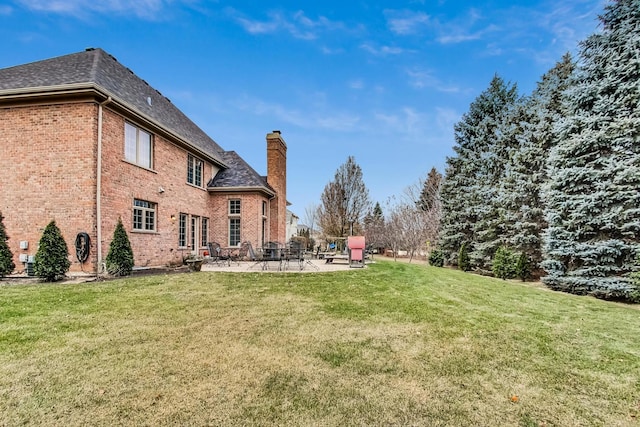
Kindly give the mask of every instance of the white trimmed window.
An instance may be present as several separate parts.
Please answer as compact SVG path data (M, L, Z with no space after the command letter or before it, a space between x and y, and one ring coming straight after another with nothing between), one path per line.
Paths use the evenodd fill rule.
M202 187L203 183L203 174L204 162L196 157L189 154L187 164L187 183L200 187Z
M240 233L241 222L240 218L241 210L241 199L231 199L228 206L229 218L229 246L235 246L240 244Z
M240 244L240 222L241 224L240 218L229 218L229 246L236 246Z
M178 246L182 248L186 247L187 245L187 223L188 215L184 213L180 213L179 218L179 227Z
M208 237L209 219L205 217L202 218L201 235L201 247L207 247Z
M137 199L134 199L133 214L133 229L140 231L156 231L156 211L157 205L151 202Z
M153 162L153 139L151 134L130 123L125 122L125 158L127 161L152 170Z
M241 213L241 201L238 199L231 199L233 200L229 200L229 215L240 215Z

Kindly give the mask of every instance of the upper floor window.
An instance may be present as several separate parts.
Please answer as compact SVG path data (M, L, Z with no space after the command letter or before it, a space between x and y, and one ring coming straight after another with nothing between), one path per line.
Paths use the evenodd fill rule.
M153 148L153 140L151 134L125 121L125 159L130 162L149 169L152 169Z
M187 182L196 186L202 187L202 183L204 163L203 161L189 154L187 164Z
M240 215L241 213L241 201L238 199L232 199L234 200L229 200L229 215Z
M134 199L133 216L133 229L141 231L156 231L156 204L151 202L137 199Z

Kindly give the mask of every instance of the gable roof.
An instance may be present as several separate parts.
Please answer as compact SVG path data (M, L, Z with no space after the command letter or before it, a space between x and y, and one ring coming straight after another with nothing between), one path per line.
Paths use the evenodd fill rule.
M223 160L229 167L220 171L211 179L207 185L208 191L227 191L231 190L240 191L254 191L259 190L265 192L272 197L277 193L267 182L266 177L260 175L234 151L227 151L223 153Z
M0 98L22 97L32 95L46 94L85 89L94 89L153 123L170 134L174 135L218 165L226 168L223 160L224 150L162 94L121 64L112 56L101 49L87 49L85 51L12 67L0 69Z

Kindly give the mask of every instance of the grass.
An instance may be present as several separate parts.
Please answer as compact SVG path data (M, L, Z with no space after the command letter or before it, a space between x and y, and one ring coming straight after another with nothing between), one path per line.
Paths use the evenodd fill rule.
M0 286L0 425L337 425L622 426L640 424L640 311L635 307L548 291L542 288L443 269L381 261L365 269L331 273L281 274L200 272L191 274L164 275L78 285L47 284Z

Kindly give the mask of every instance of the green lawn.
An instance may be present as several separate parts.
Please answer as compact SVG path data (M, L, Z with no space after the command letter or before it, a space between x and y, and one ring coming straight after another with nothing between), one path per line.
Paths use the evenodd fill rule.
M548 291L544 288L418 265L382 261L365 268L333 273L280 274L207 272L155 276L77 285L46 284L0 286L0 426L31 425L295 425L342 426L365 425L539 426L617 426L640 425L640 311L635 307Z

